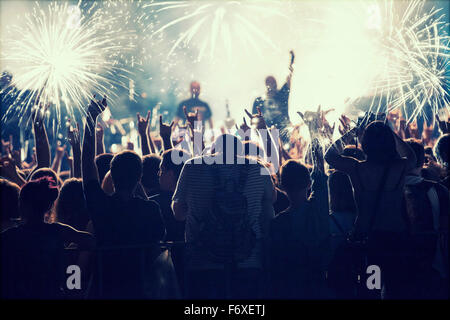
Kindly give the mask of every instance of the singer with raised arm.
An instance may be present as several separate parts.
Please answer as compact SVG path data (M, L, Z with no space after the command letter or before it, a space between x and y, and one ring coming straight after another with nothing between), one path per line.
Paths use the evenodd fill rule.
M291 49L290 54L291 58L289 68L289 74L284 85L278 91L276 78L272 76L267 76L265 80L266 92L264 96L256 98L253 104L252 114L256 114L259 107L269 127L273 125L279 130L288 126L290 122L289 118L288 105L289 96L290 92L291 80L293 72L293 65L295 57L294 53Z
M198 120L203 123L207 120L211 129L213 128L212 113L208 103L199 99L200 91L200 83L196 81L190 82L190 88L191 98L183 101L179 104L174 121L175 124L178 124L179 120L186 118L183 109L185 105L187 113L194 113L198 112Z

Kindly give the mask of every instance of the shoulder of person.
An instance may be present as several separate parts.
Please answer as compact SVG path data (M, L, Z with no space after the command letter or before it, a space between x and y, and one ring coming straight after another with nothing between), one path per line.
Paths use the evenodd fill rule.
M152 199L147 199L147 200L140 198L135 198L135 200L138 203L139 207L144 209L145 213L150 212L159 212L160 208L158 203L156 200Z
M292 214L293 214L291 210L288 208L287 208L276 215L271 221L274 224L278 224L283 222L289 219L291 219Z

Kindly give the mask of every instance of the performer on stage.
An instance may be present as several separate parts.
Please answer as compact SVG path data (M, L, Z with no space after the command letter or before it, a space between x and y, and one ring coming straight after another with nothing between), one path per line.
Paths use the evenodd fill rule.
M257 107L259 107L263 115L266 122L269 127L273 125L279 130L288 126L290 122L288 110L288 104L292 74L293 74L294 52L290 50L291 59L289 69L290 71L285 83L280 90L278 90L276 79L272 76L266 77L265 82L267 90L265 96L256 98L253 105L252 114L258 114Z
M207 103L203 101L198 98L200 94L200 85L197 81L193 81L190 85L191 98L183 101L179 104L176 115L174 119L174 123L177 124L179 120L185 118L183 107L186 106L187 113L194 113L198 111L198 119L203 122L208 121L211 130L213 128L212 115L211 109Z

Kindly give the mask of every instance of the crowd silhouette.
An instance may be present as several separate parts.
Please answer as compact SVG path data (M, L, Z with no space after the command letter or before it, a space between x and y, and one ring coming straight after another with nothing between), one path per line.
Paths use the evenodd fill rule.
M52 160L44 119L46 106L38 105L32 116L35 152L30 163L21 160L18 147L3 139L0 164L1 212L1 298L76 299L396 299L448 299L449 121L437 118L420 131L415 123L407 123L397 111L386 114L368 114L355 127L345 114L340 118L339 139L332 141L334 130L326 120L327 110L310 111L297 118L308 128L309 136L300 134L299 125L295 125L285 147L274 126L269 127L258 104L239 127L226 129L210 143L203 138L205 120L211 119L209 106L205 103L206 116L180 105L175 122L168 124L159 119L159 133L149 131L150 111L146 117L136 116L141 149L136 152L133 147L114 153L103 143L104 129L97 120L108 105L106 96L100 100L93 99L87 108L84 129L72 121L67 130L68 153L65 145L57 147ZM81 271L80 287L74 290L67 285L67 266L77 265ZM367 271L369 266L376 266L382 274L379 287ZM69 162L70 172L64 173L60 170L63 160ZM198 99L199 87L193 86L193 100Z

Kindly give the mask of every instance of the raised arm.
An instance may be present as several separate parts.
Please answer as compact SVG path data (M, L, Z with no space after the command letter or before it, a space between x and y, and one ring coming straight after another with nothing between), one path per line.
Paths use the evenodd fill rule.
M66 145L62 145L64 146L57 146L55 153L55 157L53 162L52 165L52 170L59 174L62 160L63 157L66 149Z
M88 115L85 126L83 143L82 148L82 178L84 188L91 181L99 181L98 173L95 162L95 138L96 136L95 131L97 118L106 107L107 106L106 97L101 101L91 101L88 110Z
M262 145L265 151L265 155L267 159L273 164L277 166L279 162L279 153L271 132L267 127L265 120L259 107L257 107L257 114L251 114L245 109L246 114L250 117L252 124L257 131L260 139L261 139Z
M163 143L163 151L168 150L173 148L171 138L172 130L174 126L175 122L173 120L169 125L164 123L163 124L162 115L160 115L159 120L160 128L159 126L160 131L160 135L162 139Z
M289 89L291 86L291 81L293 73L293 66L295 59L295 55L293 50L290 51L290 56L291 58L289 68L289 72L288 76L286 80L286 83Z
M71 123L69 118L68 123L68 128L67 137L68 141L72 148L73 157L72 164L72 171L73 177L77 178L81 178L81 147L80 130L78 122L76 123L76 127L72 127Z
M26 181L24 180L18 172L18 169L15 163L14 159L13 159L8 156L0 158L0 175L8 179L12 182L16 183L20 187L25 184Z
M141 140L142 155L146 155L150 154L149 141L148 142L147 130L149 122L151 111L148 111L147 116L146 118L141 117L139 113L137 113L137 122L138 132L140 136Z
M354 169L358 161L355 159L348 157L342 156L342 152L345 146L347 141L349 141L353 139L356 133L356 129L352 129L345 134L333 144L329 147L324 157L327 163L336 169L344 172L349 173Z
M43 167L50 168L51 164L51 157L50 148L46 131L44 123L45 115L48 105L45 107L37 107L36 111L32 115L35 144L36 149L37 167L34 169L45 168Z
M405 142L394 132L393 133L395 138L397 151L399 155L399 156L407 159L407 171L414 169L416 167L416 163L417 161L415 153L411 147Z
M104 130L103 126L99 123L98 123L95 130L96 136L96 155L99 155L105 153L104 138Z

